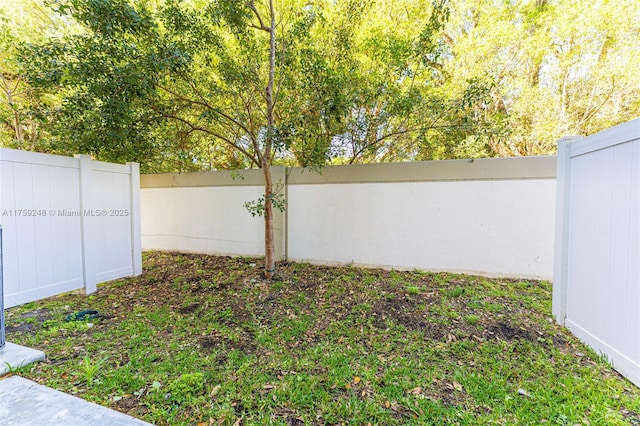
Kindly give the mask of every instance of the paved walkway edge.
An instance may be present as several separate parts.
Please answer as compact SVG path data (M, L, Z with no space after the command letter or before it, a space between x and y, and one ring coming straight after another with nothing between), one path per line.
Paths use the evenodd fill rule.
M8 342L5 345L0 351L0 377L8 373L13 369L21 367L35 362L44 360L45 356L44 352Z
M150 424L130 416L44 386L18 376L10 376L0 379L0 418L3 426L57 425L90 426L104 425L115 426L142 426Z

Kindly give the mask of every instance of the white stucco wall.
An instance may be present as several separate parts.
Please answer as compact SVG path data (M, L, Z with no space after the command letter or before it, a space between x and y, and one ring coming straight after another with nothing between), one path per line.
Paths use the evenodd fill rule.
M277 258L331 264L353 264L393 268L459 272L494 276L551 279L553 271L555 210L555 157L521 157L504 159L460 160L325 167L320 174L301 169L272 168L273 182L286 183L287 214L276 212L274 227ZM264 224L262 218L251 216L243 206L244 202L258 199L262 194L262 174L259 170L242 171L242 179L230 172L147 175L141 177L142 244L144 249L153 249L254 256L264 254Z
M553 267L554 218L555 210L555 180L551 179L533 180L372 183L314 185L293 185L289 187L288 231L289 235L288 257L293 260L382 266L406 269L476 273L487 275L551 279Z
M142 245L143 249L172 250L178 251L238 255L264 255L264 225L261 217L253 217L243 206L244 202L258 199L264 190L258 186L216 186L210 187L145 188L141 189Z

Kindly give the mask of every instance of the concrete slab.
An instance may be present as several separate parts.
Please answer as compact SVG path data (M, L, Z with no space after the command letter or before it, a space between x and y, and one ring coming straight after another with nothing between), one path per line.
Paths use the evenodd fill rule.
M142 426L150 424L130 416L38 384L18 376L10 376L0 379L0 417L3 426L57 425L72 426L94 426L98 425L121 426Z
M8 342L6 342L4 348L0 350L0 377L10 372L10 370L27 365L34 362L45 360L45 354L41 351L29 348Z

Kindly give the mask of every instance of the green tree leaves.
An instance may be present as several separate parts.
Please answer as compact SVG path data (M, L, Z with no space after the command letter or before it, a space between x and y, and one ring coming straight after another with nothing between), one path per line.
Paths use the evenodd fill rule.
M509 132L508 137L491 142L491 151L499 155L537 155L554 153L556 140L563 136L575 134L590 134L637 117L640 113L637 100L640 88L640 73L637 66L638 55L630 52L639 50L640 3L630 0L615 2L599 1L589 2L583 1L567 2L558 0L502 2L488 2L477 0L455 1L450 21L445 30L451 45L452 57L447 61L445 70L452 76L451 89L456 90L464 80L490 75L497 84L491 94Z
M267 114L265 88L269 80L268 1L200 0L196 1L66 0L51 2L52 10L30 0L14 0L11 8L0 2L0 73L0 135L5 146L60 152L86 152L113 161L138 160L147 171L259 167L260 153L269 139L275 151L270 160L277 164L316 167L329 163L417 160L504 155L533 155L554 153L556 139L568 134L589 134L640 115L640 67L638 49L640 6L634 0L583 2L540 1L487 2L479 0L413 0L283 1L276 9L275 69L273 95L274 124L268 132L264 126Z

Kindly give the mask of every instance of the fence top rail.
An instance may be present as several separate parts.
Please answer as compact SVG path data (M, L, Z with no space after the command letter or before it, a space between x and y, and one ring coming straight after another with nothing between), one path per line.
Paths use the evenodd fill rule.
M605 149L610 147L640 139L640 117L630 121L589 136L588 137L579 139L571 143L570 157L575 157L599 150Z
M52 166L77 169L80 167L76 158L57 155L47 154L35 152L19 150L4 148L0 148L0 161L31 164Z
M5 148L0 148L0 161L7 162L52 166L76 169L79 169L79 158L85 156L76 157L72 157L50 154L28 151ZM93 160L91 158L91 169L101 171L124 174L131 174L131 169L128 164L119 164Z
M524 179L554 179L556 175L556 156L541 156L539 157L523 157L413 162L334 166L327 166L316 172L303 168L272 167L272 172L275 182L287 173L287 185L358 183L428 182L433 181L505 180ZM258 170L242 170L240 171L225 171L182 173L150 174L141 176L141 188L200 187L223 186L259 186L263 184L262 172Z

